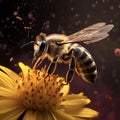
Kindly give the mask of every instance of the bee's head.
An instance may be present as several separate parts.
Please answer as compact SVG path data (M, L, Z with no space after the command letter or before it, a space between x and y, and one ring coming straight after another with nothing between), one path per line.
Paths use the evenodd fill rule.
M37 35L36 40L34 44L34 59L36 59L44 54L47 50L46 36L44 33L39 33L41 34Z
M38 41L42 41L46 40L46 34L42 33L40 33L40 34L36 36L36 44Z

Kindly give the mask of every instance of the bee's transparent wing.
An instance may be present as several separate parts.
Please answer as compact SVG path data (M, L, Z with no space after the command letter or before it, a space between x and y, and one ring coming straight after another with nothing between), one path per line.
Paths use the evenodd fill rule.
M82 42L86 44L88 44L96 42L101 40L107 37L108 36L109 36L108 32L112 29L114 25L110 24L107 25L103 22L99 22L101 23L97 23L87 27L82 30L68 36L69 40L65 42L62 42L62 44L70 43L74 43L77 42L75 43Z

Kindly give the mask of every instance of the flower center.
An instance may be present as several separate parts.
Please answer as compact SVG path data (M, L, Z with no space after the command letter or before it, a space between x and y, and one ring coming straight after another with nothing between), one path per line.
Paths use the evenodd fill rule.
M45 69L40 70L42 71L36 70L28 70L28 74L24 75L21 75L21 80L17 81L16 82L17 96L20 98L17 100L20 100L20 105L21 105L28 109L33 109L41 111L48 111L52 109L56 109L56 108L60 107L61 102L61 98L63 94L63 93L60 92L63 86L62 82L63 84L64 79L59 77L55 75L49 74L45 71Z

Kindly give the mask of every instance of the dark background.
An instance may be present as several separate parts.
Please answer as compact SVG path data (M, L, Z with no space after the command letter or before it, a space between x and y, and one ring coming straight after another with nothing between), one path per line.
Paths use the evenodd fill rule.
M82 45L88 49L93 56L96 62L98 69L98 78L96 82L92 85L86 83L79 77L76 74L73 81L71 84L71 92L77 93L82 92L89 97L93 102L88 106L100 112L100 116L95 120L116 120L120 119L120 87L119 89L120 83L120 57L115 56L114 53L115 48L119 48L120 46L120 0L0 0L0 64L8 67L17 72L20 71L19 70L16 64L21 61L28 65L32 66L31 62L32 60L33 48L32 44L26 47L21 49L20 46L30 41L35 39L36 35L42 32L47 34L54 33L63 33L68 35L77 31L92 24L99 22L106 22L107 24L111 23L114 24L114 29L110 32L110 36L105 40L89 45ZM68 66L63 64L58 66L58 68L56 72L62 76L65 76L66 70L67 72ZM45 61L49 64L48 60Z

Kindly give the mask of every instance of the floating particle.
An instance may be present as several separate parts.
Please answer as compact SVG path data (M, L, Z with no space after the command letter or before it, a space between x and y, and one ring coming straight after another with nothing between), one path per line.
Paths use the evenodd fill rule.
M118 8L120 8L120 5L118 5Z
M105 0L102 0L103 3L105 3Z
M97 4L98 4L98 1L94 2Z
M7 44L3 44L2 48L4 49L2 50L6 50L7 48Z
M33 24L34 20L33 19L30 23L29 21L29 25Z
M113 23L113 19L110 19L110 23Z
M49 25L50 23L49 19L48 21L47 19L44 23L44 25Z
M15 67L18 67L18 64L14 64Z
M18 11L14 11L13 14L15 16L19 15L18 14Z
M47 20L42 24L45 26L43 26L45 30L49 29L50 25L50 21L48 20Z
M28 13L28 18L31 19L36 19L33 17L33 13L31 12Z
M49 0L49 3L52 3L52 0Z
M30 27L24 27L25 30L32 30L32 28Z
M96 94L97 96L98 92L97 89L96 91L95 89L94 94Z
M5 24L4 28L8 28L7 24L6 26Z
M8 17L6 17L6 20L9 21L11 19Z
M10 61L11 63L14 59L12 56L10 59Z
M18 6L17 9L18 10L21 8Z
M101 68L103 71L106 70L106 66L104 65L102 65Z
M17 19L21 21L23 20L20 16L16 16L16 20Z
M115 48L114 52L115 56L120 56L120 48Z
M14 26L15 29L17 29L17 26Z
M71 8L71 11L75 10L73 9L75 8Z
M80 19L79 21L75 22L75 25L80 25L81 23Z
M110 6L110 10L113 10L114 8L114 6Z
M79 17L79 14L77 13L76 12L75 17Z
M12 24L15 24L15 21L12 21Z
M92 16L89 14L86 15L88 19L89 18Z
M112 101L112 97L108 95L105 96L107 101L111 103Z
M55 13L51 13L51 17L54 18L56 17L56 14Z
M94 4L92 4L92 8L95 8L97 6Z

